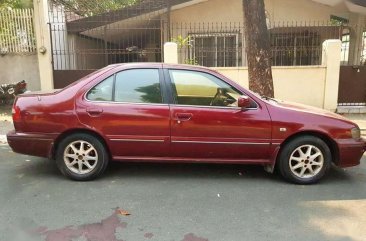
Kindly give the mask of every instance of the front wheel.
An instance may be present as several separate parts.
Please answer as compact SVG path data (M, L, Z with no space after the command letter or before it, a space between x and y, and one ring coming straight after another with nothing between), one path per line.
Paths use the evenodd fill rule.
M330 167L332 155L328 146L322 139L312 136L301 136L292 140L284 146L280 153L278 161L278 168L282 176L289 181L298 184L310 184L318 182L326 173Z
M56 158L56 162L58 167L62 174L69 178L73 180L82 181L86 181L91 180L96 178L102 174L106 168L108 163L108 154L102 142L95 137L91 135L82 133L76 133L78 134L73 134L63 139L59 144L57 149Z

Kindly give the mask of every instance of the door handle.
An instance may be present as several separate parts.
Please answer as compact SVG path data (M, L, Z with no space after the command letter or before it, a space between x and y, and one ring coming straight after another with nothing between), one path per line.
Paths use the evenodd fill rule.
M193 114L191 113L176 113L176 119L178 122L179 124L182 121L188 121L192 118Z
M90 116L99 116L103 111L103 109L102 108L98 108L92 107L94 108L87 108L86 111Z

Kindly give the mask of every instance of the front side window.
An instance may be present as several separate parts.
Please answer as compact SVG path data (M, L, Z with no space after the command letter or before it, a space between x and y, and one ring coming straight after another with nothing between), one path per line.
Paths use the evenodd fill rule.
M162 103L162 97L159 78L159 74L158 69L132 69L120 72L116 74L115 89L115 101L119 102L142 103Z
M169 71L172 84L173 92L175 92L175 96L176 104L185 105L214 106L233 107L237 106L237 101L238 97L242 94L231 86L219 79L212 75L206 73L193 71L177 70L171 70Z

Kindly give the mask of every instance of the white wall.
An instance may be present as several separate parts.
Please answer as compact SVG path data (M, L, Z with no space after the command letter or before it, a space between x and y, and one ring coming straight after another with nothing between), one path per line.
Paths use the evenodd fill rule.
M41 90L37 55L33 54L31 55L10 55L0 56L0 84L5 84L17 82L23 80L27 80L27 89L32 91Z
M304 66L306 67L298 66L285 67L272 67L274 85L275 97L276 98L284 100L297 102L321 108L324 108L324 96L326 76L326 66ZM244 67L238 67L229 68L212 68L214 69L243 86L243 87L248 88L248 68Z
M321 21L330 21L330 15L339 15L344 16L346 12L342 9L338 9L308 0L265 0L265 6L269 19L276 22L289 21L305 22L314 21L316 22ZM208 0L208 1L184 8L176 10L171 12L171 22L195 23L212 22L243 22L242 0Z

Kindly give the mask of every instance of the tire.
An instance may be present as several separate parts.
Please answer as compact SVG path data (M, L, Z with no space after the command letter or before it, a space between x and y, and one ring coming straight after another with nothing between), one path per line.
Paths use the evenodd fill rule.
M107 167L109 160L109 156L103 143L95 137L91 135L83 133L77 133L66 137L59 143L56 154L56 163L58 168L63 175L73 180L80 181L87 181L92 180L100 176L104 172Z
M280 153L277 163L278 168L280 173L287 181L298 184L310 184L317 183L328 171L331 165L332 156L329 146L322 140L314 136L307 135L298 137L292 140L284 146Z

